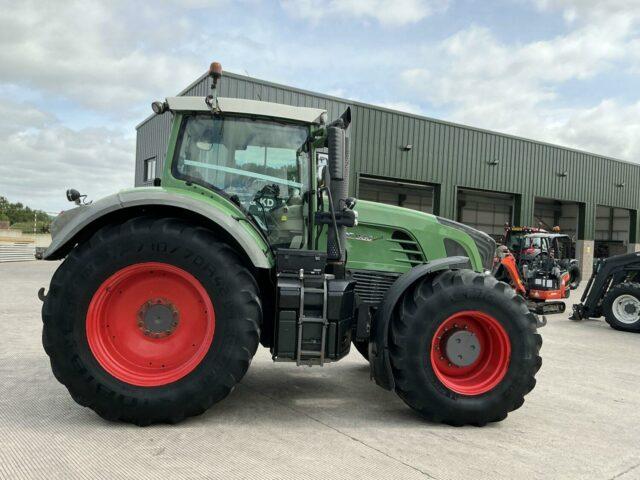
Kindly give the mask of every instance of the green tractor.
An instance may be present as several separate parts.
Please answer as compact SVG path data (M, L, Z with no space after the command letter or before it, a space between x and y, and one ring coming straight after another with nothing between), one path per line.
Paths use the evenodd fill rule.
M461 224L421 212L349 198L349 110L329 124L324 110L216 96L216 87L223 71L217 62L210 67L212 94L206 97L176 97L152 104L155 114L171 114L173 119L164 169L152 187L133 188L88 204L75 189L66 194L78 206L61 214L52 225L53 242L44 255L47 260L65 259L54 274L47 294L38 293L43 301L43 343L56 378L66 386L75 401L107 419L139 424L174 423L201 413L227 396L245 374L260 343L270 350L274 361L318 366L346 357L353 343L369 361L372 379L430 420L456 425L498 422L523 404L524 396L535 387L535 375L541 365L538 317L529 311L523 298L490 275L496 243L487 235Z

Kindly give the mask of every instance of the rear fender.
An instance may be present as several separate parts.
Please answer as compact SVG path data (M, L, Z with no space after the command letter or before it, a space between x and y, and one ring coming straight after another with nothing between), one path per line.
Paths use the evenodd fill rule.
M439 271L450 269L456 269L471 268L469 257L455 256L435 260L415 267L405 273L396 280L386 293L381 305L377 310L372 323L370 353L370 360L371 376L378 385L388 390L394 390L395 384L391 368L388 349L390 325L392 314L398 302L407 289L426 276L432 275Z
M137 211L146 208L166 208L178 213L183 212L190 215L196 215L223 230L240 248L255 268L271 268L272 260L267 244L257 235L253 236L240 223L238 219L202 201L186 196L159 189L132 190L118 193L101 199L89 205L83 205L63 213L54 221L51 228L52 242L44 254L43 259L52 260L63 258L86 232L91 232L103 225L106 218L117 217L119 213L124 215L128 210Z

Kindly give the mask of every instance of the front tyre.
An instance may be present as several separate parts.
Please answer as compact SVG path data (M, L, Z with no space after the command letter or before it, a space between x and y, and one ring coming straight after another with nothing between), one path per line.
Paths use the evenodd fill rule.
M255 279L228 245L217 240L211 232L176 219L139 217L121 224L105 226L73 250L54 274L43 308L43 343L56 378L65 385L76 402L92 409L104 418L144 425L155 423L175 423L187 417L199 414L226 396L244 375L257 348L261 318L261 306Z
M458 426L467 424L480 425L504 419L510 411L516 410L523 404L525 395L535 387L535 375L541 365L539 353L542 341L536 330L536 316L528 311L525 301L508 286L492 277L466 270L444 272L423 280L406 292L395 311L392 322L390 355L397 393L409 405L429 420Z
M606 322L613 328L617 330L632 332L640 332L640 283L626 282L614 286L609 290L604 299L602 307Z

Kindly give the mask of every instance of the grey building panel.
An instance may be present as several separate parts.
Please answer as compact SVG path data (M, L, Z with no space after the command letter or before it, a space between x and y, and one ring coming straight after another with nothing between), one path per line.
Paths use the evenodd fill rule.
M171 115L163 115L159 116L155 116L137 128L135 180L135 186L150 184L151 182L144 182L144 161L151 158L156 158L156 172L160 176L165 159L170 131Z
M353 119L351 135L353 168L352 191L357 191L358 174L364 174L440 185L439 213L454 219L456 210L456 192L458 187L505 192L518 195L520 200L520 221L524 223L533 221L534 197L542 197L586 204L585 238L593 238L595 233L595 204L635 210L640 208L640 165L540 142L429 118L315 93L226 72L219 86L219 95L327 109L330 120L340 115L348 106L352 107ZM136 185L142 185L144 159L156 156L158 173L164 163L169 133L170 115L150 116L138 126L136 161ZM203 76L180 94L202 96L210 93L209 77ZM406 152L402 147L411 143L412 149ZM624 181L624 187L615 186ZM567 171L566 177L558 174Z

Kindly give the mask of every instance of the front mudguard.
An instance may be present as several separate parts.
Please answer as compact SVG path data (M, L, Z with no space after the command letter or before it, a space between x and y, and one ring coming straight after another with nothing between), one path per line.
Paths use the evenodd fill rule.
M64 258L77 241L83 232L91 232L103 224L103 220L111 215L117 215L149 208L162 209L169 215L196 215L208 224L213 225L226 232L229 238L233 239L251 262L255 268L270 269L272 264L268 255L266 243L261 245L241 224L236 217L214 207L209 203L187 195L172 192L159 188L137 188L114 194L96 201L89 205L82 205L60 214L51 225L52 242L44 254L44 260L54 260Z
M426 276L442 270L471 268L469 258L461 256L454 256L436 260L414 267L396 280L385 294L381 305L377 310L372 322L369 353L371 376L378 385L388 390L393 390L395 386L388 349L391 317L398 302L406 290L412 285Z

